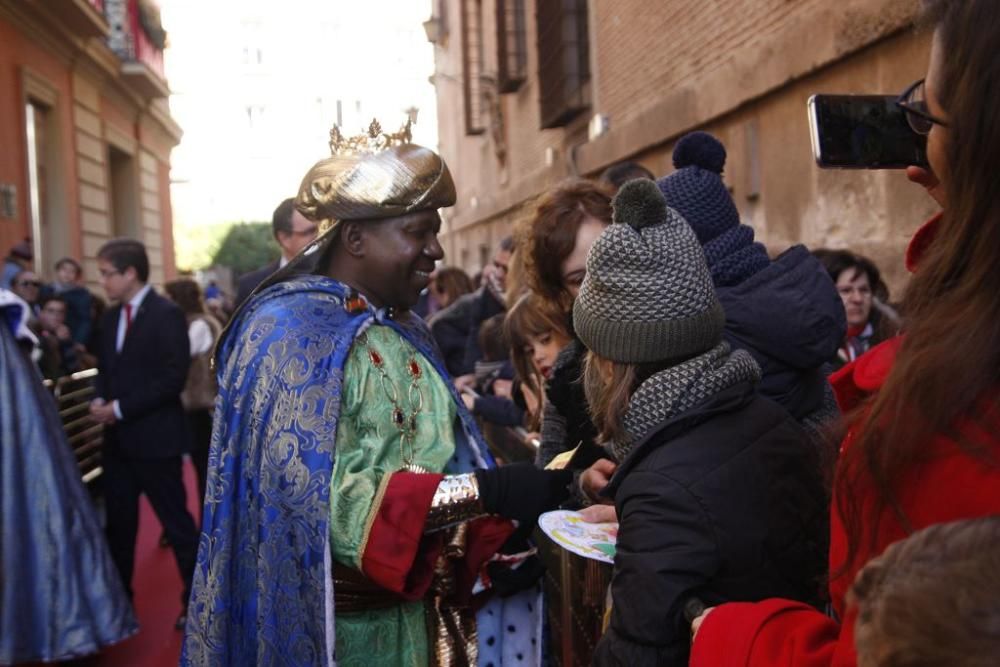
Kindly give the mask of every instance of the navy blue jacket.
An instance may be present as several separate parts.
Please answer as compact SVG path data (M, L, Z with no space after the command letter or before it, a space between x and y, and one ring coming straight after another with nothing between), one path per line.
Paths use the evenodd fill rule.
M763 371L760 393L778 403L799 420L819 409L823 402L826 379L821 367L834 357L846 334L846 317L843 303L832 280L820 262L801 244L784 252L767 267L734 286L717 288L717 294L726 314L725 338L734 349L745 349L757 360Z

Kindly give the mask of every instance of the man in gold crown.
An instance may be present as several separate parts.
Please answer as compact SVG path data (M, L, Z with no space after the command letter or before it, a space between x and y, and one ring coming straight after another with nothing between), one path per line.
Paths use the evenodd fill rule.
M409 313L443 252L437 238L441 221L436 209L454 204L456 192L448 169L438 154L409 142L409 126L390 136L374 123L365 137L345 139L336 127L331 134L332 157L319 162L306 174L295 203L300 212L320 225L321 235L288 265L262 284L234 317L216 352L220 391L216 412L203 528L181 664L189 665L400 665L539 664L541 615L534 563L523 535L541 512L554 506L566 495L566 474L517 465L496 467L472 419L453 388L421 319Z

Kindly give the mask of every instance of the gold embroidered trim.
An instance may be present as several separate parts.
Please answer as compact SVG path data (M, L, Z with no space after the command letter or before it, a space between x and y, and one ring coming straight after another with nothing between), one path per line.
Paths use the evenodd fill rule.
M366 549L374 522L382 503L392 476L392 472L383 476L375 493L371 510L368 515L357 555L357 561L360 567L363 562L363 555Z

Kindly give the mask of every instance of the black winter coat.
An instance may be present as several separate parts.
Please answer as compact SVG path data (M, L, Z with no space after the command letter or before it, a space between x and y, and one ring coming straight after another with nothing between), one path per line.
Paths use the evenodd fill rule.
M734 349L746 349L757 361L763 370L759 392L778 403L799 420L820 409L823 404L826 380L822 366L835 357L846 333L846 316L842 300L823 265L802 245L791 247L767 267L734 286L717 288L716 293L726 313L725 338Z
M593 664L635 667L688 665L690 628L683 616L684 605L693 597L710 607L729 601L757 601L774 596L821 605L828 544L827 504L816 450L798 424L777 404L759 396L749 384L741 384L717 395L704 404L663 424L634 447L613 477L606 491L615 499L620 525L612 586L613 606L610 627L596 648Z

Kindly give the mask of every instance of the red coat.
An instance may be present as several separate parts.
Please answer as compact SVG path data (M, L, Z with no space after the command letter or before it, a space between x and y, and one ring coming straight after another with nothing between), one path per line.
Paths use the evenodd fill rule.
M830 594L840 623L801 603L776 598L758 603L732 603L719 606L705 618L692 649L690 667L855 667L854 632L856 610L845 608L845 596L861 565L908 535L889 508L882 512L876 548L857 559L858 565L830 582ZM939 436L931 440L929 461L908 471L895 485L894 492L914 531L936 523L1000 514L1000 466L990 465L960 449L954 440ZM841 407L848 410L879 389L889 373L902 338L896 338L879 345L831 377ZM957 426L962 436L983 447L994 460L1000 460L1000 413L996 410L963 420ZM835 497L832 505L830 558L831 572L837 572L846 558L847 542L843 525L838 516ZM907 267L913 270L921 254L932 240L940 217L936 217L918 231L907 251ZM844 447L850 447L851 435L847 437Z
M719 606L705 618L692 650L690 667L853 667L857 664L854 649L855 610L845 608L845 595L861 565L907 534L890 509L883 512L876 548L857 560L859 565L829 583L832 602L842 625L802 603L773 599L758 603L732 603ZM1000 514L1000 468L968 455L953 440L939 436L932 440L930 461L909 471L895 486L897 497L914 530L936 523ZM879 345L831 378L843 408L879 388L886 377L900 343L899 337ZM1000 413L996 411L959 423L960 434L988 450L994 460L1000 460ZM837 572L846 558L846 533L835 509L831 518L830 572ZM843 446L850 447L850 435Z

